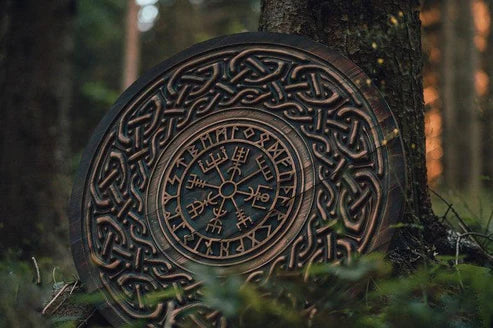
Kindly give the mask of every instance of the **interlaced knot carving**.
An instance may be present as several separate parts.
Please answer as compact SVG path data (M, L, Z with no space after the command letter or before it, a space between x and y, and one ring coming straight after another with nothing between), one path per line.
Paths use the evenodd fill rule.
M147 86L119 114L109 125L91 164L83 196L83 233L84 243L105 293L119 313L128 320L145 319L152 328L164 323L166 312L166 302L148 302L148 294L167 288L179 290L173 315L197 305L199 284L190 273L163 252L154 234L164 234L183 251L219 263L229 256L243 256L248 261L247 251L258 246L270 247L269 238L277 234L276 229L286 227L294 220L306 220L286 247L245 273L248 280L265 280L276 269L293 270L312 263L341 261L355 251L365 251L382 219L382 206L386 201L388 165L387 151L381 142L385 137L374 114L356 87L332 65L307 52L279 45L235 45L200 54L165 71L160 78ZM239 108L277 118L271 121L248 124L242 122L211 126L206 133L192 135L189 127L217 113L232 111ZM276 120L296 131L308 155L305 159L295 154L291 136L275 130ZM157 192L159 200L155 211L164 232L157 232L148 222L148 194ZM161 156L171 144L176 154L167 167ZM149 189L152 174L160 175L160 192ZM294 211L307 197L313 197L304 214ZM179 145L172 144L179 134L189 134L191 139ZM341 236L334 231L335 222L341 222L346 232ZM219 320L219 315L211 315L211 321Z

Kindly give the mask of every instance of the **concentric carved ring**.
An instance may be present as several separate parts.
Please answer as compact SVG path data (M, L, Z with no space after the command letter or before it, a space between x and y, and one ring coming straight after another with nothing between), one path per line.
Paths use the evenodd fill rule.
M213 40L195 46L162 63L140 79L123 94L98 127L83 157L73 193L71 207L71 236L74 258L81 278L91 292L100 292L105 298L99 309L116 326L143 320L151 327L161 326L169 314L178 319L188 309L195 307L207 312L200 302L200 281L195 280L194 269L198 264L214 266L220 275L233 271L242 273L247 281L266 281L274 270L293 270L319 262L340 262L355 253L386 247L391 237L389 226L401 216L405 186L404 156L397 126L387 105L364 73L351 62L321 45L299 37L261 33L247 33ZM149 295L170 288L177 291L173 311L168 311L166 302L148 302ZM212 312L207 316L213 324L225 323L218 312Z
M250 262L244 269L261 266L266 259L254 261L250 260L273 249L268 258L286 246L299 231L306 218L313 200L313 187L314 175L312 165L302 165L303 159L311 161L307 147L294 128L275 116L253 108L245 109L230 109L209 115L178 136L163 153L152 175L148 191L148 219L154 231L163 231L164 240L159 233L154 235L163 250L173 248L178 252L166 251L175 263L185 266L189 259L202 263L219 266L228 266L242 262ZM283 242L277 242L283 236Z

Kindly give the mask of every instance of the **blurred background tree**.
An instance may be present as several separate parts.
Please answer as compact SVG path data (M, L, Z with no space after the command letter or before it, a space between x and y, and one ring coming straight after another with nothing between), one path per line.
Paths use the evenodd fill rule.
M62 0L49 2L29 1L0 1L0 106L1 110L0 143L0 175L2 179L0 186L1 203L0 210L0 250L12 249L25 257L35 252L50 252L52 256L67 255L66 249L58 250L59 241L67 239L67 225L66 204L70 189L70 154L69 146L71 135L70 113L73 91L72 58L74 41L73 34L76 5L74 0Z
M493 1L489 0L423 0L421 18L423 29L424 68L423 72L425 112L426 152L427 157L428 179L430 187L436 189L452 202L467 222L478 221L486 222L493 213L493 129L493 73L492 66L493 34L491 24L493 9ZM446 212L447 205L433 197L436 214Z

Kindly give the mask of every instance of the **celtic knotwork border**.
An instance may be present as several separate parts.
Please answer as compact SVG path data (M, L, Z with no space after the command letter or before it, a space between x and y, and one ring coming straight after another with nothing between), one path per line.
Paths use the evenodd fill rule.
M355 251L362 252L388 242L389 235L384 227L401 212L402 200L389 193L404 186L403 157L399 139L388 139L396 127L390 112L374 89L366 83L365 75L346 60L309 41L310 52L294 45L301 44L297 38L283 40L284 44L274 44L259 35L237 38L235 42L216 49L213 42L195 49L166 63L134 87L136 95L127 94L117 103L116 108L102 123L87 154L72 201L72 235L74 254L83 279L92 289L103 289L111 313L118 315L112 319L116 323L131 320L141 319L158 324L166 317L166 306L163 301L152 305L146 301L147 295L165 288L175 288L178 292L176 313L196 303L199 284L190 273L176 266L156 246L145 220L145 201L150 172L156 164L157 158L176 135L201 118L214 112L236 107L253 108L273 114L293 126L304 138L313 160L315 179L313 183L314 203L301 232L285 251L248 274L247 280L266 280L276 268L293 269L321 261L338 261ZM335 234L334 224L341 221L346 230L344 235Z

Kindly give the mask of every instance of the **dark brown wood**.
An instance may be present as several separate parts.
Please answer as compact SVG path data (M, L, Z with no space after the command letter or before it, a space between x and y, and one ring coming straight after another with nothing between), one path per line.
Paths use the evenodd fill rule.
M142 320L159 326L171 315L178 318L188 307L201 307L198 294L201 284L194 279L194 265L202 264L215 267L220 275L241 271L247 281L267 281L274 269L294 270L320 262L335 263L349 259L353 253L386 248L391 237L390 225L402 215L406 189L405 163L399 129L389 108L369 79L355 64L322 45L301 37L267 33L246 33L211 40L192 47L164 62L133 84L119 99L97 128L83 156L71 203L71 240L76 266L89 292L102 292L106 301L99 307L113 325ZM173 312L168 312L166 302L146 303L146 295L167 288L180 289ZM211 320L215 325L223 321L219 315L212 315ZM335 232L342 225L346 231L342 234Z

